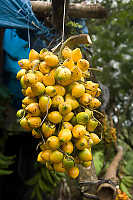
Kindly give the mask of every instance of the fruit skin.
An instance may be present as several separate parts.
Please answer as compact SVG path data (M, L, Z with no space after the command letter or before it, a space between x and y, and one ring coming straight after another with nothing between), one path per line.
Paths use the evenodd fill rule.
M99 138L95 133L90 133L90 137L92 140L94 145L98 144L101 140Z
M86 125L88 123L89 119L89 117L87 113L85 112L81 112L77 114L76 117L77 123L82 125Z
M90 161L86 161L82 163L83 166L87 168L88 167L90 167L92 162Z
M80 48L75 48L72 52L72 58L74 62L76 62L80 59L82 58L82 54L80 50Z
M18 61L19 66L23 69L29 70L31 67L31 62L27 59L22 59Z
M37 83L37 80L38 82L36 75L32 72L30 72L24 75L24 83L28 86L32 86L32 85Z
M52 100L52 107L56 107L56 109L59 105L60 104L64 102L64 98L62 96L58 95L57 95L53 97Z
M70 141L72 137L72 134L70 130L68 129L63 129L59 132L58 137L60 141L60 142L64 143Z
M68 141L68 142L62 145L61 147L64 152L70 154L73 152L74 147L71 141Z
M98 121L96 121L92 119L90 119L87 124L87 130L91 132L94 131L98 124Z
M82 125L77 124L77 126L76 124L72 130L73 136L75 138L80 138L85 135L86 131L86 128Z
M28 105L28 106L24 109L32 115L30 116L40 116L41 113L39 108L39 104L37 103L32 103Z
M35 138L41 138L41 134L34 129L32 129L32 136Z
M26 69L23 69L19 70L16 76L17 79L20 80L22 76L26 74Z
M98 83L95 83L91 81L87 81L85 84L85 86L86 90L95 91L98 89L99 85Z
M45 138L47 138L54 134L56 128L54 127L56 126L50 126L45 123L43 123L42 128L42 132Z
M45 163L45 160L43 160L42 155L43 151L42 151L38 154L37 161L41 163Z
M55 85L55 77L54 79L55 71L57 69L54 69L50 71L50 73L44 75L43 80L44 85L47 86L51 86Z
M30 126L29 125L28 121L25 117L21 119L20 122L20 126L26 130L27 131L31 131L32 130Z
M43 83L39 82L35 83L37 84L32 85L32 87L31 87L33 92L35 96L39 96L44 94L45 92L45 87Z
M56 150L54 151L50 154L50 161L53 163L58 163L62 161L63 159L63 153L59 152L61 151Z
M67 81L71 79L71 72L68 68L63 66L59 66L55 71L55 79L57 82L58 83L62 85L63 83L63 82Z
M27 96L22 100L22 104L26 105L26 106L32 103L36 103L38 101L34 98L31 98Z
M101 102L96 98L91 97L93 98L92 99L89 104L90 107L93 108L97 108L101 106Z
M89 105L92 100L92 96L89 94L88 93L84 93L80 98L80 103L85 106Z
M50 72L51 68L47 65L45 61L43 61L42 63L41 61L39 68L40 72L43 72L41 73L46 74Z
M77 65L83 72L87 71L89 67L90 66L88 61L84 59L80 59L79 61L78 59Z
M79 170L78 167L73 167L69 169L68 174L71 178L76 179L77 178L79 174Z
M79 104L77 100L68 93L65 98L66 102L69 102L71 105L72 106L72 110L73 110L79 107Z
M64 96L66 92L65 88L63 86L59 85L55 85L54 87L56 90L56 94L62 96Z
M39 106L42 113L48 112L47 111L48 108L49 110L52 104L52 101L50 97L45 96L41 96L39 99Z
M25 114L25 113L24 109L19 109L16 114L17 118L21 119Z
M44 77L43 73L39 71L35 71L34 73L37 79L37 82L41 82L42 84L43 80L43 76Z
M71 70L72 75L71 76L71 80L73 81L77 81L81 80L82 76L82 72L81 69L76 66L74 66Z
M92 155L90 150L86 148L85 149L79 152L78 156L81 161L91 161L92 159Z
M51 97L55 96L56 94L56 90L54 86L47 86L46 89L45 93L46 91L46 95L50 96Z
M84 137L82 137L75 142L75 147L76 145L77 149L82 150L83 150L83 149L88 147L88 142L86 138Z
M63 167L63 163L61 162L59 163L54 163L53 165L54 169L56 172L60 172L64 173L65 172L65 168Z
M71 130L73 129L73 127L71 123L69 122L63 122L62 129L66 129L64 128Z
M62 117L60 113L57 111L52 111L54 112L50 112L48 115L48 119L49 121L54 123L57 124L61 122L62 121Z
M59 148L60 146L59 138L55 136L51 136L47 139L46 143L49 148L53 150L55 150Z
M67 46L66 45L62 51L62 55L65 59L70 58L71 58L72 54L72 50Z
M76 98L78 98L82 96L85 92L85 88L83 84L77 84L73 86L72 89L72 96Z
M71 112L72 108L71 104L68 102L64 102L58 105L60 106L57 108L59 108L59 112L63 115L65 115Z
M29 55L29 61L38 60L39 60L39 53L33 49L31 49Z
M63 162L63 164L64 168L69 169L73 167L74 167L74 160L73 159L68 157L64 157Z
M70 58L69 58L65 60L62 65L70 69L71 71L74 66L75 65L73 60Z
M74 114L73 112L70 112L63 117L64 122L68 122L69 121L73 118Z
M44 58L47 65L51 67L54 67L58 65L59 61L57 56L51 53L49 54L50 53L46 54L45 58Z
M41 118L39 117L32 117L28 118L28 123L31 128L39 128L41 124Z
M50 149L48 149L44 151L43 150L41 156L44 161L50 161L50 156L52 152Z

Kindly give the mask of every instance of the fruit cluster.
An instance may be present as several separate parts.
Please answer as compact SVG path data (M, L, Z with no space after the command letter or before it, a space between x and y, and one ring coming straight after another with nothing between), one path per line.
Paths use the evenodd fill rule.
M122 192L119 188L117 191L117 195L115 199L116 200L130 200L128 196L125 192Z
M76 163L79 163L86 167L90 166L92 158L91 146L99 143L100 141L99 137L94 133L93 133L98 124L98 120L94 118L93 112L102 104L97 97L100 95L101 91L98 83L95 83L88 79L90 66L88 61L83 58L80 48L76 48L73 50L66 46L61 53L61 58L46 49L42 49L39 53L32 49L29 55L29 59L21 59L18 63L21 69L17 74L17 78L20 82L22 87L22 92L25 97L22 101L22 108L17 113L17 115L20 119L20 123L21 127L28 131L32 131L32 135L37 138L41 138L44 143L40 146L41 150L38 156L37 160L42 163L45 163L47 168L59 172L65 172L72 178L76 178L79 174L79 170Z

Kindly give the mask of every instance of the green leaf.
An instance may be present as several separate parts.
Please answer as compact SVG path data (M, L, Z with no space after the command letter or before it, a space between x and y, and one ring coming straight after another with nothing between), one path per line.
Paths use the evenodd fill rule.
M5 175L9 175L13 173L13 171L9 170L0 169L0 176Z

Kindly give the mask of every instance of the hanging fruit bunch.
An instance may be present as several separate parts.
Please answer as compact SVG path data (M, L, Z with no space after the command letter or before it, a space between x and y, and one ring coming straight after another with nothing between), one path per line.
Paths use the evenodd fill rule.
M94 117L93 113L101 104L97 97L101 94L101 90L98 83L95 83L88 79L88 77L90 66L88 61L83 58L80 48L71 49L66 46L62 50L60 56L55 55L53 52L43 49L39 53L32 49L29 54L29 59L21 59L18 63L21 68L17 75L17 79L20 80L22 88L22 92L25 97L22 101L22 108L17 113L17 115L20 119L20 125L27 131L32 131L32 135L36 138L40 138L42 142L40 146L41 150L38 155L37 162L44 163L49 170L54 170L57 172L65 172L72 178L77 178L79 174L78 164L82 164L85 168L91 165L92 157L91 146L100 143L99 136L93 132L98 125L98 120Z
M115 199L116 200L130 200L130 199L126 193L121 191L119 188L117 191L117 195Z

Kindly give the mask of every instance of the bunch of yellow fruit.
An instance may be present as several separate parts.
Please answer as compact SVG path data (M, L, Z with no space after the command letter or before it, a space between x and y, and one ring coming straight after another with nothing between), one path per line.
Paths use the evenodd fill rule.
M99 137L94 132L99 122L93 117L93 110L98 108L101 104L97 97L100 95L101 91L98 83L91 82L88 78L88 71L90 67L89 62L83 58L80 48L76 48L73 50L66 46L62 51L62 59L60 59L53 52L43 49L39 53L32 49L29 55L29 59L21 59L18 63L21 69L17 74L17 78L20 82L22 87L22 92L25 97L22 101L22 108L17 113L17 115L20 119L20 124L26 131L32 131L33 136L42 140L41 151L38 156L37 161L46 164L46 167L50 170L54 170L58 172L65 172L72 178L77 178L79 174L78 164L81 164L85 167L90 166L92 159L91 146L99 143L100 141Z

